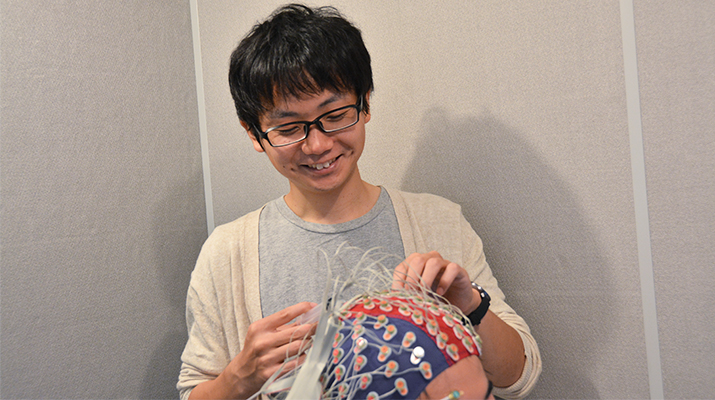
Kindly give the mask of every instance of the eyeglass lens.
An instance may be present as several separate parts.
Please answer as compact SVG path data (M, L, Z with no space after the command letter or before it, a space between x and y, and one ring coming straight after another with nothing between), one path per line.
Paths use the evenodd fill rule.
M327 133L338 131L349 127L357 123L359 115L358 109L354 106L350 106L332 111L322 116L317 120L313 122L323 131ZM312 123L306 122L296 122L278 126L273 128L266 132L268 139L273 146L281 146L294 143L302 140L306 138Z

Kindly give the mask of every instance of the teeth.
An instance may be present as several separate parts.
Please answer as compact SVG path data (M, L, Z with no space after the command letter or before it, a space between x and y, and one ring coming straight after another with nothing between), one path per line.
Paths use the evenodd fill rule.
M332 160L325 163L312 165L310 167L319 171L330 166L331 165L333 161Z

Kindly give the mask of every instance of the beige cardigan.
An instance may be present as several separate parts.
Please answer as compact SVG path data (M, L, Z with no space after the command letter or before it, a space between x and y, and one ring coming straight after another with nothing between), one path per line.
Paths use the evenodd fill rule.
M258 235L259 209L227 224L217 227L204 244L192 275L187 297L187 325L189 337L182 356L182 366L177 387L183 400L188 398L191 389L200 383L217 377L241 349L243 339L251 323L262 318L259 288ZM467 270L472 280L482 285L492 298L490 310L518 331L524 343L526 362L521 378L509 388L495 388L494 395L508 399L524 397L534 386L541 371L541 360L537 345L525 321L507 304L485 259L481 241L461 212L460 206L440 197L428 194L414 194L388 189L395 211L406 255L436 250L445 258L460 265Z

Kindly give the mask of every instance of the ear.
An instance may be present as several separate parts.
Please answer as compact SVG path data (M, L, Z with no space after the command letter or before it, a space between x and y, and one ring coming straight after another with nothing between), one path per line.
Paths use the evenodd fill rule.
M261 143L252 132L252 128L244 121L240 121L240 123L245 130L252 142L255 150L259 152L263 152L265 151Z
M371 92L369 90L365 95L365 105L369 106L370 100L370 96ZM365 112L364 113L364 122L366 123L370 121L371 115L369 111Z

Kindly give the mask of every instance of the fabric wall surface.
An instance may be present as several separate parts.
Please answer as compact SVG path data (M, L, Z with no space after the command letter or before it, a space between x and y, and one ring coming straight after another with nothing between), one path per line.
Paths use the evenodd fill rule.
M176 398L176 381L186 335L184 307L189 275L207 233L201 169L189 2L126 1L118 2L92 1L54 2L50 1L0 1L1 30L0 108L1 236L1 280L0 397L4 399Z
M635 207L620 1L407 1L373 2L338 0L333 3L361 29L373 60L375 87L360 170L367 181L412 191L436 193L460 203L469 221L484 240L486 255L510 303L529 323L541 349L545 371L530 398L651 398L654 375L666 398L710 398L715 391L712 363L715 349L705 338L715 327L708 317L715 303L713 263L715 116L715 10L709 2L634 1L639 87L652 265L639 256ZM58 2L0 0L0 398L174 398L180 353L185 341L184 300L190 272L207 233L207 207L217 225L234 219L287 192L287 185L264 155L256 152L237 121L227 84L228 55L243 35L283 2L218 0L196 2L198 25L191 25L189 2L100 1ZM653 271L658 332L646 331L640 272L644 265ZM204 202L200 133L207 134L212 202ZM197 98L191 28L200 35L203 105ZM658 344L658 375L647 369L654 356L644 343L654 334ZM197 116L206 114L204 133Z
M711 271L715 261L714 242L715 206L715 3L693 1L675 4L667 1L636 1L635 8L641 90L644 144L653 253L653 261L665 398L712 398L715 391L715 369L711 365L715 355L715 345L707 335L715 330L715 323L710 316L715 305L715 274Z

